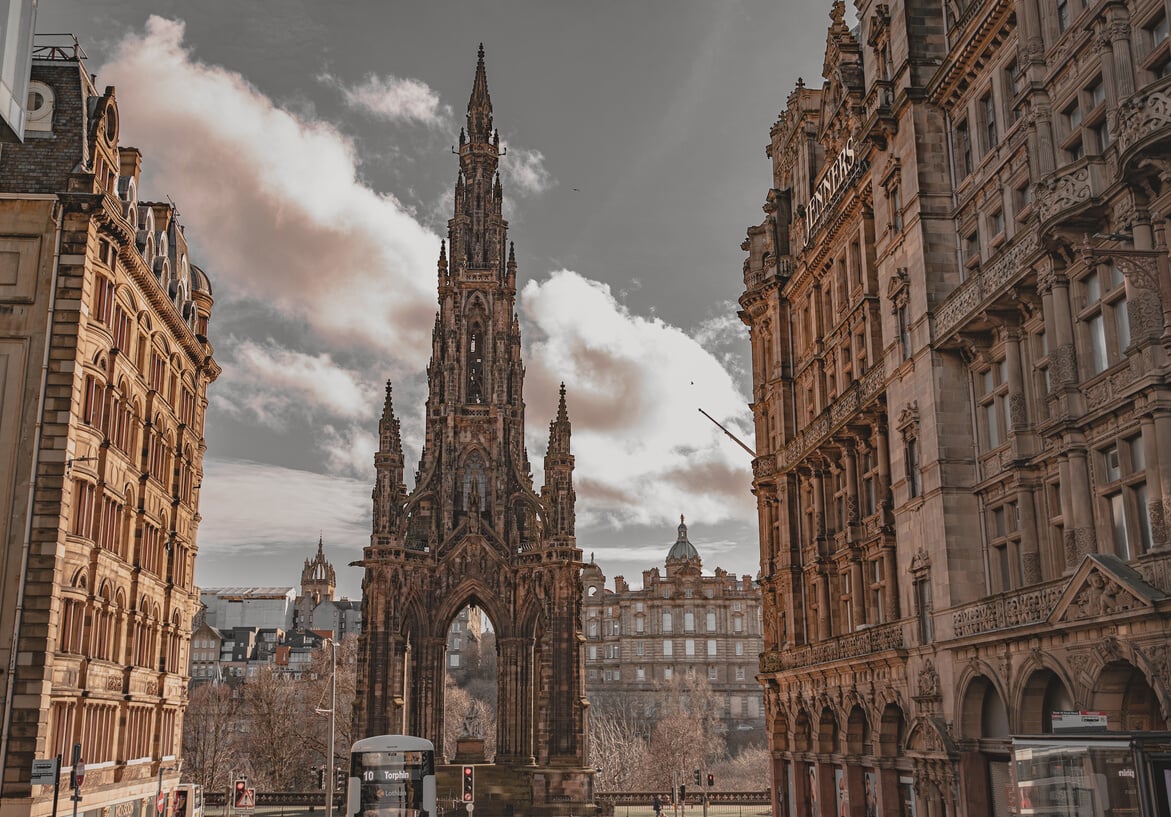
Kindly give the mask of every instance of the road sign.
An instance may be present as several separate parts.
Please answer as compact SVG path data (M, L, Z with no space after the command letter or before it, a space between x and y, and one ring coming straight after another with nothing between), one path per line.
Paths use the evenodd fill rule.
M163 814L165 808L166 802L166 794L161 792L157 795L156 802L156 809L159 814Z
M31 784L36 785L53 785L57 782L59 771L59 758L53 758L51 759L34 759L32 765Z
M256 799L255 794L255 788L246 788L243 799L243 804L238 808L241 810L252 811L255 807L255 803Z
M85 774L85 764L83 760L78 760L73 768L73 784L74 788L80 789L83 785Z
M467 812L470 814L473 812L474 808L474 803L470 802L468 803L467 803L465 807Z

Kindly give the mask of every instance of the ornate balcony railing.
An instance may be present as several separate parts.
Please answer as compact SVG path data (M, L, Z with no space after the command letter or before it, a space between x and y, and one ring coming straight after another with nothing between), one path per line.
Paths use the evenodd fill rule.
M1039 623L1049 616L1060 597L1067 583L1067 579L1060 579L1043 585L1039 585L960 607L952 611L953 636L959 638Z
M1099 156L1084 158L1064 167L1034 186L1036 204L1041 224L1047 225L1059 222L1075 210L1101 196L1108 184L1105 159Z
M770 651L762 654L760 661L760 671L767 674L849 659L886 651L903 649L905 645L904 622L895 622L890 624L860 630L850 634L814 644L787 650Z
M832 433L854 415L885 387L886 375L884 363L880 361L860 379L856 381L825 410L799 432L777 455L776 469L782 470L797 462L804 454L821 444Z
M1171 75L1147 86L1121 103L1116 110L1113 131L1119 152L1121 168L1125 168L1139 150L1165 138L1171 138Z
M1023 261L1040 249L1036 232L1030 230L999 254L992 263L978 271L953 291L944 303L936 310L934 320L936 340L944 338L968 320L972 314L997 295L1018 277Z

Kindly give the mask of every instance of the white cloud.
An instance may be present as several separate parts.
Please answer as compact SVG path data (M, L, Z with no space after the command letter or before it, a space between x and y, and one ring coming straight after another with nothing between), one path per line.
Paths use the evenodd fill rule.
M200 500L201 521L198 540L201 552L234 552L241 548L278 555L293 542L303 551L307 539L316 540L319 530L334 541L362 542L370 536L371 481L329 476L254 462L208 458L204 462L204 474Z
M545 166L545 157L540 150L521 148L506 144L507 153L501 158L500 167L502 182L508 192L520 195L540 195L556 185L556 181Z
M363 479L372 487L374 479L374 455L378 446L378 439L372 428L360 425L350 425L339 429L331 424L321 428L319 444L326 454L326 465L331 473L346 474Z
M225 408L232 407L237 415L247 411L263 422L281 425L290 413L295 412L303 416L324 413L332 417L360 420L376 417L382 405L379 385L365 380L362 373L339 366L328 353L313 355L282 348L272 340L262 343L248 339L230 338L225 347L230 356L223 361L224 372L214 390L225 402Z
M452 130L453 114L450 106L441 103L438 93L424 82L413 78L401 78L390 75L381 77L371 73L358 85L346 85L339 79L329 74L323 74L318 78L327 84L339 89L348 105L368 112L387 121L411 121L446 130Z
M549 418L554 411L557 381L565 380L572 430L579 520L582 524L663 524L677 519L680 512L712 523L751 513L751 463L747 454L697 411L702 408L751 445L750 416L744 398L718 360L691 336L661 320L633 315L616 299L608 286L563 269L542 282L529 282L522 291L522 307L528 320L530 339L527 398L530 418ZM534 423L533 434L544 442L540 423Z
M123 124L122 143L140 146L144 155L143 187L156 197L174 193L198 263L208 271L218 296L253 298L268 303L283 315L303 322L329 342L392 350L399 369L416 370L426 363L435 299L431 284L440 238L417 222L394 197L378 194L358 181L353 145L331 125L282 110L237 73L195 61L184 43L184 23L151 16L144 33L127 35L101 73L103 80L117 86Z

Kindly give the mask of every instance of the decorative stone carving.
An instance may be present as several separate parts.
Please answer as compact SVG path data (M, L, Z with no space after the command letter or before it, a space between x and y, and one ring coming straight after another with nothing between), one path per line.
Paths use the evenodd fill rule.
M1160 130L1171 126L1171 98L1164 83L1158 90L1153 90L1138 94L1122 102L1117 109L1115 124L1115 136L1120 153L1125 153L1134 145Z
M1038 183L1034 187L1036 204L1041 221L1046 221L1062 211L1089 200L1093 195L1090 166L1083 165L1065 174L1056 176Z
M918 677L918 699L937 699L941 697L940 679L932 660L929 657L925 662L923 667L920 671Z
M1073 604L1065 617L1066 620L1075 620L1117 613L1132 609L1139 601L1117 583L1099 571L1093 571L1087 578L1086 582L1074 598Z
M953 613L953 629L957 637L981 634L1007 628L1037 623L1048 618L1062 594L1062 586L1056 584L1045 587L1029 589L960 608Z

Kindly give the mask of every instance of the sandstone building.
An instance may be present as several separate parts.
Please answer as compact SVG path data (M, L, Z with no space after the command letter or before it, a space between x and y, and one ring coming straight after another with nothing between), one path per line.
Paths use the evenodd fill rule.
M759 671L766 695L777 815L831 814L1004 815L1023 806L1010 772L1011 736L1051 733L1063 711L1103 711L1110 730L1166 729L1171 709L1171 656L1166 617L1171 605L1171 388L1168 383L1171 301L1166 231L1171 208L1169 4L1163 0L856 0L860 25L847 23L845 3L833 2L821 85L797 82L770 134L771 182L762 223L748 230L741 314L751 331L765 647ZM1122 808L1127 791L1101 793Z
M29 784L32 761L60 756L67 767L76 743L87 768L79 815L136 817L152 813L156 789L177 783L191 622L198 601L192 586L208 386L220 373L206 336L213 300L208 277L193 263L173 204L140 202L137 191L143 158L137 149L120 145L118 102L114 88L97 89L78 48L44 45L34 50L24 144L5 144L0 154L0 691L0 815L49 815L54 787ZM62 771L63 809L69 773Z
M645 711L653 711L663 683L690 670L708 681L719 702L718 716L730 731L758 731L763 724L760 689L755 677L762 644L760 625L760 591L750 576L736 577L717 567L711 576L702 575L702 558L688 537L688 529L681 518L677 539L666 554L664 574L656 567L643 572L641 589L631 589L622 576L615 577L613 591L605 588L606 579L599 566L591 562L583 569L586 688L592 703L598 704L607 698L639 701Z

